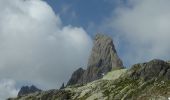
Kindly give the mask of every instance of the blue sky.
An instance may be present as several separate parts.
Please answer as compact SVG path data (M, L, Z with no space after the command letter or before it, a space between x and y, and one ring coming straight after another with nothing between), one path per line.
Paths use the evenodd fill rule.
M69 24L82 27L90 34L94 34L95 30L97 32L98 30L93 28L97 28L98 25L102 25L101 24L104 20L106 18L110 16L113 10L116 6L116 2L115 2L111 0L46 0L46 2L50 4L53 9L58 15L59 13L63 22L63 24L67 25ZM66 10L65 12L63 11L64 9Z

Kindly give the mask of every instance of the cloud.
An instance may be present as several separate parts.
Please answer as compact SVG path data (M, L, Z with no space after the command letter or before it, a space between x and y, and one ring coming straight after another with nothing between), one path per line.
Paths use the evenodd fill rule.
M8 79L4 79L0 81L0 100L4 100L8 98L9 97L16 97L16 96L18 92L18 91L15 86L16 85L15 81Z
M42 88L48 89L55 88L59 87L62 83L67 81L74 70L79 67L86 67L86 65L91 47L91 39L83 28L79 27L75 27L71 25L63 26L59 15L55 14L51 8L46 2L39 0L14 0L16 1L8 0L1 0L0 3L0 63L0 79L9 78L14 80L18 83L26 82L35 84Z
M107 19L106 23L105 21L105 26L107 23L107 28L109 27L110 29L114 31L119 38L120 41L124 47L122 48L124 52L122 56L125 62L132 64L139 62L141 62L156 58L165 59L170 59L169 53L170 49L169 42L170 42L169 37L170 39L170 5L170 1L168 0L127 0L125 4L120 4L113 12L113 13L112 17Z

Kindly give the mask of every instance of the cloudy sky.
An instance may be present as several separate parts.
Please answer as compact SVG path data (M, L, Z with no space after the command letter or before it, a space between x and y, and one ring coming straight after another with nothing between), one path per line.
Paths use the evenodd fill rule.
M22 85L29 85L33 84L42 89L58 88L64 82L66 83L70 77L71 73L76 69L80 67L86 68L86 66L92 45L92 39L97 32L100 32L109 35L113 38L118 54L123 61L125 66L129 66L136 63L146 61L157 58L166 60L170 59L170 47L169 43L170 33L170 0L69 0L71 1L63 0L0 0L0 100L4 100L4 98L16 96L19 89Z

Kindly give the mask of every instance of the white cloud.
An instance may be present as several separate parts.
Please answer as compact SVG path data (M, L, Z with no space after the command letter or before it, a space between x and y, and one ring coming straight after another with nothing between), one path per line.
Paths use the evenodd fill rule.
M0 100L4 100L8 98L9 97L16 97L16 96L18 92L18 91L15 86L16 85L15 81L7 79L4 79L0 81Z
M119 33L120 39L118 40L123 40L125 44L121 44L123 45L125 50L124 50L126 54L123 55L123 59L131 64L143 61L148 61L146 60L157 58L166 59L170 58L169 54L170 48L169 42L170 42L169 37L170 39L170 5L170 1L168 0L128 0L125 5L120 5L115 11L114 9L113 16L107 20L107 25L110 27L115 31Z
M86 67L86 62L87 62L91 46L91 39L83 28L79 27L75 27L71 25L63 26L60 17L56 15L49 5L43 1L39 0L0 0L0 60L0 79L4 78L8 78L16 80L18 82L27 81L27 82L40 85L39 87L50 88L54 88L60 86L62 83L67 81L74 70L79 67Z

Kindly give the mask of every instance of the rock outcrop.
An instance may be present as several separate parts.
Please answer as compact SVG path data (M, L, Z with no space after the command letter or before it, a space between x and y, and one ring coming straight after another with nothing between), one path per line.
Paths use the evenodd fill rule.
M70 79L67 84L68 85L73 85L78 83L83 74L84 74L85 70L81 68L78 69L74 72L73 73Z
M80 80L80 83L85 83L89 82L102 78L105 74L113 69L118 69L123 68L123 65L121 60L118 56L114 45L113 42L112 38L109 37L105 35L99 34L97 34L94 41L94 45L92 49L92 50L88 63L87 69Z
M71 85L79 83L86 83L102 78L105 74L113 69L118 69L123 68L123 64L121 60L118 56L114 45L113 42L112 38L109 37L105 35L101 34L97 34L95 37L94 41L94 45L92 49L91 55L90 55L87 67L87 69L85 72L83 69L79 69L74 72L72 76L67 85Z
M42 91L33 85L32 86L28 87L30 86L25 86L21 87L20 91L18 93L19 98L21 96L26 95L32 93L39 92Z
M151 80L153 78L161 78L165 79L170 80L170 63L166 62L162 60L155 59L149 62L140 64L136 64L133 66L132 67L128 72L126 75L127 76L134 79L141 79L145 81Z
M92 49L92 50L88 63L88 67L94 66L98 68L102 68L104 73L105 72L106 72L111 69L114 68L118 67L119 68L121 67L122 69L123 65L122 62L118 56L114 45L113 42L112 38L102 34L97 34L95 37L94 41L94 45Z

